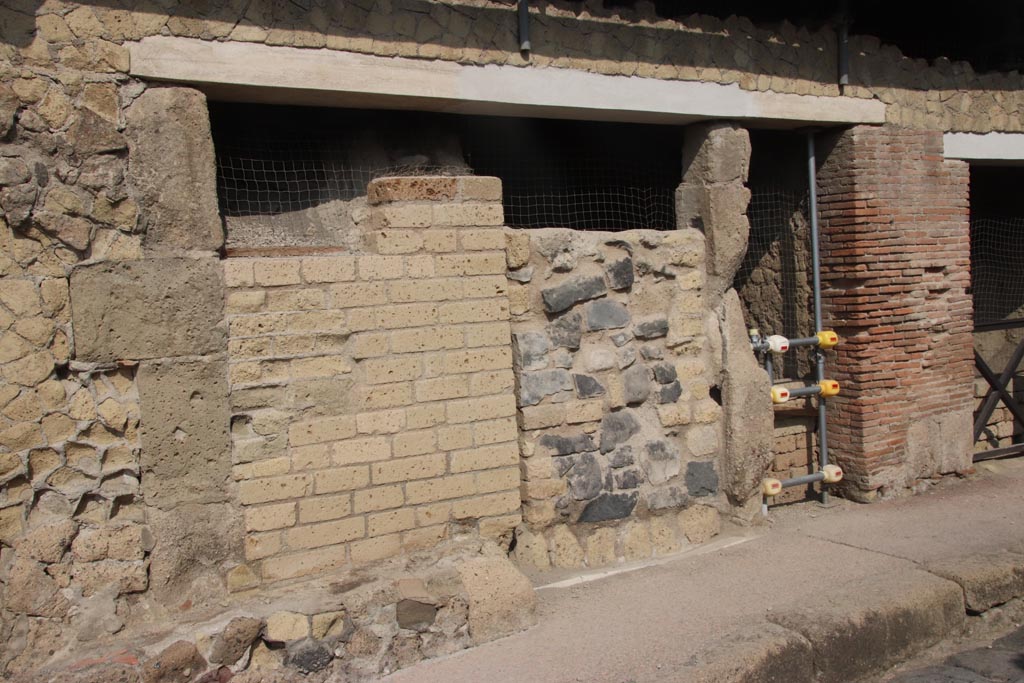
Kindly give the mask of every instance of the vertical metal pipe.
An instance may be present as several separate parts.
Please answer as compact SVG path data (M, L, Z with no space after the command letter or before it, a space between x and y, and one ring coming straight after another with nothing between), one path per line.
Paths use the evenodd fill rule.
M849 27L850 19L849 4L848 0L841 0L839 11L839 24L837 32L837 44L838 82L842 93L842 86L849 85Z
M528 0L518 0L518 31L520 46L520 50L524 58L528 58L532 48L529 36L529 9Z
M838 85L845 86L849 84L849 48L848 25L844 16L844 18L838 29L838 61Z
M815 333L822 330L822 314L820 273L819 232L816 182L816 157L814 131L808 131L807 136L808 175L810 203L812 268L813 302ZM826 399L818 396L818 416L819 471L829 464L827 436ZM816 348L814 353L815 357L816 381L821 382L825 377L825 358L821 348ZM822 485L821 502L825 505L830 498L826 488Z
M770 352L766 352L765 357L765 369L768 375L770 386L774 384L774 374L772 357Z

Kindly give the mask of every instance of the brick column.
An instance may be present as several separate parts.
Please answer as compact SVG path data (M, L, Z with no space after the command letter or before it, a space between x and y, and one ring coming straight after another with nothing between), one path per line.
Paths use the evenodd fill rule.
M966 290L969 284L968 168L964 162L943 160L942 133L861 126L847 130L818 148L825 159L818 177L822 226L824 324L834 327L843 339L829 372L844 385L842 395L830 402L829 443L835 459L845 468L849 493L866 501L924 478L967 468L971 462L972 374L971 302Z

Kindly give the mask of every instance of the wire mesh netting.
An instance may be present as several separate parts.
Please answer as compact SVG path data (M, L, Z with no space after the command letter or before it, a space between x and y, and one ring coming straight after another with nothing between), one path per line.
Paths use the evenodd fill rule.
M1024 326L1024 218L999 218L971 217L971 291L974 308L974 321L976 326L1018 323Z
M747 211L750 228L747 250L733 283L745 308L748 325L757 328L765 335L780 334L789 337L805 337L813 334L810 240L807 192L776 186L755 185L751 189L751 196ZM788 377L797 377L807 372L809 367L802 354L787 354L778 370Z
M459 116L408 112L364 112L286 107L218 104L210 106L216 150L220 209L225 217L277 216L363 196L371 179L391 175L494 175L503 180L506 223L515 228L563 227L588 230L671 229L675 227L675 190L680 180L681 127Z

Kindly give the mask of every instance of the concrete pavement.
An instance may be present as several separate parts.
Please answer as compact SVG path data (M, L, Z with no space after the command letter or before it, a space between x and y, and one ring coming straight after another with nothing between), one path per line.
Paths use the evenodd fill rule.
M865 507L841 502L828 509L809 503L773 511L771 528L730 533L707 547L618 572L534 577L539 586L539 624L528 631L442 659L427 661L386 678L390 683L488 681L644 683L650 681L769 682L852 681L874 675L924 649L961 633L968 615L1024 594L1024 460L987 463L973 480L945 483L924 494Z

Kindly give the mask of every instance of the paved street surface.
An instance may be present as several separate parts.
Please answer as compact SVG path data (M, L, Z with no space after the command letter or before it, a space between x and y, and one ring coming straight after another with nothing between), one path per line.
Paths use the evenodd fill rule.
M1024 459L984 465L975 480L944 483L923 494L868 506L841 502L827 509L812 503L773 511L771 526L734 532L707 548L595 580L572 583L587 575L552 574L534 578L538 585L562 582L539 590L538 624L526 632L400 671L385 679L394 683L530 681L534 683L639 683L671 681L679 683L810 683L815 680L854 681L878 676L939 642L956 640L976 618L965 615L965 603L984 609L1024 593ZM956 659L950 675L973 675L977 678L918 678L911 681L1022 681L1018 646ZM986 671L1017 677L979 679Z
M994 641L991 645L965 650L946 658L943 662L925 667L912 669L885 680L890 683L1024 683L1024 628L1019 628L1015 632Z

